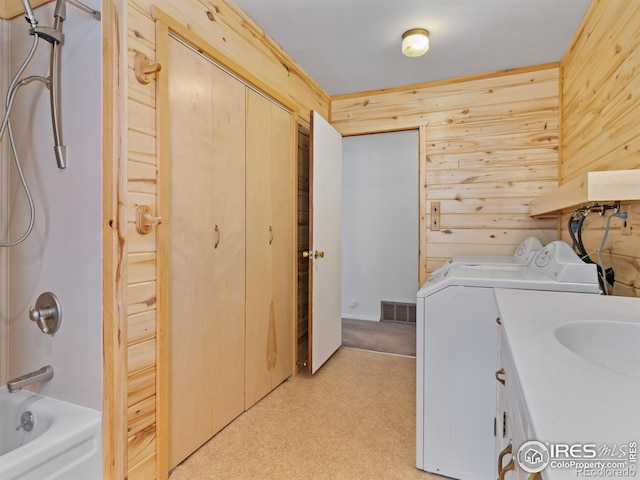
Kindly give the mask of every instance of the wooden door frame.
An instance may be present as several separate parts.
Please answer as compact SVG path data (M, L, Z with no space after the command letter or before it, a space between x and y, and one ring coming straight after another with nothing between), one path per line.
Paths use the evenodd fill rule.
M127 63L121 48L123 44L122 16L126 14L120 2L102 0L102 46L103 50L102 89L102 223L102 295L103 361L102 366L103 390L102 435L103 467L103 478L123 479L127 477L127 353L126 334L127 316L126 287L127 283L125 245L127 227L126 200L126 167L126 134L122 132L126 127L126 120L122 113L127 111L122 79L127 77Z
M156 60L162 67L164 72L171 67L168 61L168 49L169 35L173 35L198 50L248 85L272 98L291 112L292 122L292 167L290 183L292 190L292 209L291 213L293 238L291 255L293 259L291 276L293 293L295 291L297 272L297 200L295 179L297 179L297 139L298 109L295 103L266 83L162 10L154 6L151 10L151 14L156 24ZM158 227L157 234L157 254L156 267L157 289L156 354L156 479L166 479L168 475L168 462L169 440L168 423L169 407L168 401L169 387L168 377L169 367L169 349L168 326L169 319L168 290L169 281L168 260L168 230ZM156 211L159 216L167 215L163 210L168 205L169 157L168 134L168 75L161 73L157 76L156 107L157 134L156 141L158 171L157 176L157 198ZM291 371L293 376L296 372L295 348L297 337L297 297L294 293L292 297L291 313L293 334L291 340L292 344Z

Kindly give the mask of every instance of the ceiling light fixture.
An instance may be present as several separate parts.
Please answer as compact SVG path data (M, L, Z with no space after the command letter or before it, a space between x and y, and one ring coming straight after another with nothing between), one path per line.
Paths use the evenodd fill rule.
M415 28L407 31L402 35L402 52L405 56L412 57L417 57L426 53L429 48L429 33L426 29L420 28Z

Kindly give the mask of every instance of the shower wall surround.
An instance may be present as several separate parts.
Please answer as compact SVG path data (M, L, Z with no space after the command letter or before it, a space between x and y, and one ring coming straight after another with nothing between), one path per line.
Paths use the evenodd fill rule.
M0 307L0 343L0 385L4 385L8 379L7 375L8 355L7 340L8 326L7 318L8 312L8 286L6 281L8 262L8 252L0 248ZM6 238L7 222L9 207L9 194L8 163L4 161L8 152L8 142L3 142L0 146L0 238ZM0 19L0 88L2 103L0 111L4 111L4 96L8 89L10 80L9 67L9 24L8 20Z
M68 166L65 171L57 168L54 155L48 90L38 81L19 89L12 115L13 130L23 167L35 202L36 217L34 230L25 242L1 253L9 263L0 283L2 292L8 291L9 304L2 303L1 319L8 324L8 345L0 345L1 360L8 353L7 377L11 378L50 364L55 369L55 377L49 382L41 385L38 391L52 397L102 411L102 360L101 171L101 23L69 5L64 26L65 41L62 50L61 83L61 106L64 143L67 147ZM47 291L55 293L62 304L62 324L54 336L44 335L28 317L28 310L40 294ZM24 230L29 217L28 205L11 158L2 150L2 169L10 161L9 237L13 238ZM34 39L28 35L28 25L21 16L6 22L10 46L8 57L2 56L2 70L14 74L24 59ZM50 45L40 39L37 53L24 75L48 75ZM35 9L40 25L52 26L53 21L53 4ZM92 8L100 9L100 0L85 1ZM3 101L7 88L3 85Z

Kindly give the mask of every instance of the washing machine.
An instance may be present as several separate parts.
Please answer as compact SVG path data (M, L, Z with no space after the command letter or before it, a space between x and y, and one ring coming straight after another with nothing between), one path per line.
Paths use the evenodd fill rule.
M498 477L494 454L495 376L497 361L497 320L499 315L493 288L575 292L599 294L596 265L583 263L566 242L554 241L540 249L529 266L517 265L475 265L453 264L449 268L431 276L417 294L417 307L416 464L419 469L462 480L494 480Z
M440 265L433 271L432 275L440 273L455 264L484 265L502 265L509 264L526 265L530 264L534 256L543 246L541 242L535 237L528 237L517 247L513 255L495 256L467 256L457 255L448 260Z

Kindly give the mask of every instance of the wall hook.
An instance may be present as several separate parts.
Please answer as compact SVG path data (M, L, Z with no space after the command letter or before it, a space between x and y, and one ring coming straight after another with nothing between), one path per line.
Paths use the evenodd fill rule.
M151 208L147 205L139 205L136 210L136 228L139 234L146 234L150 233L152 226L156 226L162 223L162 217L155 217L151 215Z
M151 81L150 75L159 72L161 69L161 65L156 62L152 62L145 54L137 52L135 56L135 76L139 83L146 84L150 83Z

